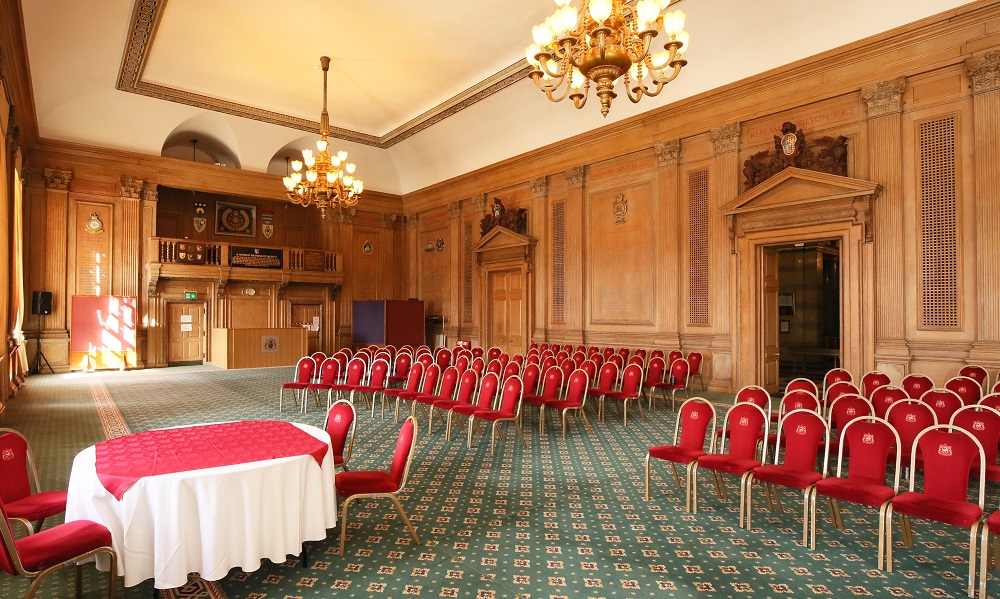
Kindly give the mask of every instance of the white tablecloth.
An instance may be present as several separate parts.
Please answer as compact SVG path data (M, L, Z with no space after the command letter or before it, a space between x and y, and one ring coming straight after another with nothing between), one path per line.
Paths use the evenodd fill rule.
M189 572L199 573L206 580L220 580L235 566L247 571L258 570L262 558L281 563L290 555L300 555L302 542L326 539L327 530L338 525L332 451L327 451L321 468L312 454L140 478L119 501L107 491L96 475L96 447L90 446L75 457L69 482L66 521L90 519L110 528L114 547L118 554L118 575L123 575L126 588L153 577L156 589L184 586ZM295 423L297 427L329 444L329 436L322 429ZM106 570L109 565L105 556L97 565Z

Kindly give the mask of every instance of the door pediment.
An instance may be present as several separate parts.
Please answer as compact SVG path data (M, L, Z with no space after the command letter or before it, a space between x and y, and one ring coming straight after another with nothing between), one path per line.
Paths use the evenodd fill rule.
M722 208L723 214L727 217L733 252L735 253L736 239L751 230L782 229L821 222L850 221L863 227L865 242L872 241L872 203L881 191L883 187L875 182L791 167L784 170L757 186L739 196Z
M531 249L536 243L535 239L515 232L499 225L485 234L473 249L480 264L500 261L520 259L524 261L530 261Z

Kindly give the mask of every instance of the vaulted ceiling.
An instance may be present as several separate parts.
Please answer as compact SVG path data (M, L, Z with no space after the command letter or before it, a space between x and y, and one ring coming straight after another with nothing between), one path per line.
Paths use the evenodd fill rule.
M834 2L791 0L674 0L687 15L691 42L687 68L660 96L632 105L621 92L604 120L595 97L580 111L567 102L552 105L525 75L524 47L531 42L531 28L556 9L552 0L443 0L362 2L355 0L133 0L21 0L39 136L44 138L150 154L192 158L249 170L285 174L285 156L293 156L315 141L322 96L321 54L332 57L329 104L335 149L347 149L368 189L401 195L560 140L813 55L966 4L961 0L842 0Z

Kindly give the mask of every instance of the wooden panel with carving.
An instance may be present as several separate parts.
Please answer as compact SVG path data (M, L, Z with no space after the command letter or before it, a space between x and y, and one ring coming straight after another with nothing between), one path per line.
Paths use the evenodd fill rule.
M420 281L421 293L420 298L426 302L426 314L431 315L444 315L449 314L448 299L452 283L449 270L451 253L451 249L446 242L451 237L447 226L425 230L420 233L418 247L420 270Z
M381 269L381 262L380 257L385 250L378 229L372 228L364 228L356 226L354 230L354 240L356 261L354 300L369 300L382 299L379 294L380 282L384 275Z
M626 187L614 188L589 194L586 199L585 249L589 306L589 324L594 325L619 325L649 327L656 321L656 265L654 235L658 225L654 218L652 183L648 181ZM622 215L617 216L622 211L615 202L624 202L626 207Z

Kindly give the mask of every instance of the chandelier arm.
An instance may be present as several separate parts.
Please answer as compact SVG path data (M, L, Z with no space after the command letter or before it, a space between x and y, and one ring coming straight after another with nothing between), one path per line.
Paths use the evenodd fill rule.
M673 70L669 76L665 78L657 75L653 75L654 82L664 85L674 80L678 76L683 66L687 63L684 61L676 61L670 64L673 68Z
M543 91L552 99L552 93L560 88L566 80L566 76L558 77L555 81L548 83L542 83L541 72L534 72L530 74L536 85L539 89Z
M668 49L670 53L666 59L661 64L657 65L653 63L653 54L647 52L646 56L644 57L643 62L647 69L651 72L661 71L676 62L678 58L678 54L677 51L679 46L675 43L669 43L664 45L664 49Z
M570 72L569 63L572 63L571 55L561 56L557 62L551 58L554 54L544 52L536 55L536 61L538 56L549 56L540 60L538 65L536 68L550 78L560 79ZM557 72L554 72L549 69L547 64L549 60L556 62L560 67ZM567 56L569 56L571 60L567 60Z

